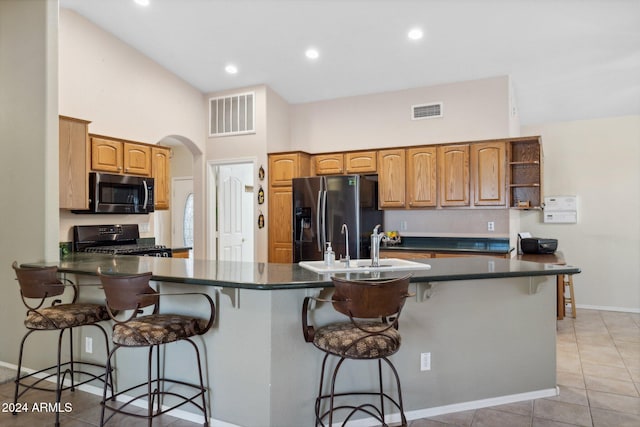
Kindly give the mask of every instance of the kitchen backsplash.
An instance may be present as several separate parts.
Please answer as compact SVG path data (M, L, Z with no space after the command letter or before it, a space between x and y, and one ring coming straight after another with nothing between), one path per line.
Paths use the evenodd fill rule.
M470 209L450 210L385 210L384 230L388 231L393 230L399 231L400 235L411 236L456 236L479 237L509 237L509 226L510 220L509 209ZM489 223L493 223L493 231L488 231Z

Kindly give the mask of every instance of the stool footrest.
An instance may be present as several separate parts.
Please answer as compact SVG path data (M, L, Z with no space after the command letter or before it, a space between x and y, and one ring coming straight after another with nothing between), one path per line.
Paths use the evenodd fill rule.
M103 420L105 424L116 414L122 414L139 418L147 419L151 419L164 414L189 403L195 406L199 411L204 411L203 407L194 400L206 394L206 389L200 387L199 385L171 379L160 378L152 381L153 389L151 402L147 401L148 395L147 391L133 396L125 396L129 399L117 405L110 405L107 401L113 401L131 391L142 388L147 389L149 383L145 382L136 385L112 395L106 400L100 403L106 409L114 412ZM155 399L163 396L173 396L181 400L169 407L163 405L161 411L153 411L153 415L144 414L137 412L131 412L125 409L130 405L136 407L141 407L133 402L139 401L143 406L156 405ZM160 383L165 384L175 384L195 389L196 393L188 397L169 391L159 391L157 387Z
M69 373L75 376L80 375L84 375L88 377L79 382L73 381L73 385L62 385L59 391L61 392L75 388L93 381L98 381L105 382L104 377L108 374L105 371L106 366L90 362L85 362L73 361L73 371L64 367L70 366L72 362L67 362L60 364L60 373L61 377L65 376ZM19 398L30 390L36 390L50 392L57 392L57 388L42 387L38 385L44 382L57 377L57 372L47 372L56 369L57 371L57 364L35 372L20 376L13 382L18 384L18 386L25 389L16 396ZM91 366L102 369L102 373L95 373L82 370L82 366ZM23 381L33 377L37 380L32 383L24 383ZM44 377L39 375L45 373ZM65 382L70 381L65 379Z
M367 414L374 418L382 424L382 426L388 426L387 421L385 421L384 417L379 408L371 403L364 403L360 405L342 405L334 406L333 411L334 414L342 410L351 410L342 423L346 423L355 413L360 412ZM316 398L316 418L320 425L324 426L323 420L328 416L331 411L327 410L322 414L319 413L319 409L324 399L331 399L331 395L323 395ZM380 393L376 392L345 392L341 393L335 393L333 396L334 402L336 398L350 396L375 396L380 398ZM398 410L402 410L401 406L398 401L397 401L386 393L382 393L382 397L388 402L393 404ZM406 426L406 423L401 423L400 426ZM395 426L396 422L392 422Z

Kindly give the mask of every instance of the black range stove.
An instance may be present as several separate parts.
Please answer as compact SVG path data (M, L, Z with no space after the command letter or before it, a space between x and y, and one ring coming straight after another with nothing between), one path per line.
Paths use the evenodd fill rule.
M164 246L155 244L155 239L151 238L140 239L138 224L124 224L122 225L105 225L73 226L73 232L74 252L96 253L116 255L132 255L145 256L168 257L172 256L171 249Z

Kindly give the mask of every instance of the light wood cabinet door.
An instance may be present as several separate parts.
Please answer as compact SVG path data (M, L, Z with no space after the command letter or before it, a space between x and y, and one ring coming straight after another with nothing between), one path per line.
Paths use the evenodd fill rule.
M469 144L462 144L460 145L447 145L438 147L438 165L440 206L446 207L453 206L469 206L470 202L469 195Z
M333 153L331 154L321 154L313 156L314 175L329 175L342 174L344 171L344 155L341 153Z
M119 174L123 173L123 142L93 136L95 137L91 137L91 170Z
M437 252L433 254L433 258L446 258L469 257L482 257L505 258L510 258L510 254L504 254L482 253L460 253L448 252L450 253L442 252Z
M381 208L403 208L405 205L405 149L394 149L392 150L382 150L378 151L378 199Z
M391 250L387 250L380 248L380 258L394 258L410 260L415 259L429 259L433 257L433 253L426 251L407 251Z
M268 218L269 262L288 263L293 262L293 246L292 236L293 232L292 221L292 179L310 175L310 156L304 152L273 154L269 155L269 186L268 201L269 211Z
M406 165L407 199L410 208L431 207L437 206L437 147L433 146L425 147L406 149Z
M492 143L483 143L471 144L471 164L472 178L474 193L474 205L479 206L505 206L506 202L506 185L505 181L506 177L505 169L506 165L506 146L504 142L494 142Z
M152 154L152 150L150 146L146 145L127 142L124 142L123 147L123 157L124 173L128 174L144 176L151 176Z
M154 205L156 210L167 210L170 206L170 183L171 179L170 172L170 160L171 150L163 147L152 147L152 176L154 179Z
M283 154L275 154L269 155L269 186L291 186L293 177L308 176L310 171L309 162L309 156L303 153L287 153Z
M269 195L269 262L282 263L290 263L293 261L292 220L292 191L291 187L273 187Z
M90 162L90 156L88 132L88 121L81 120L68 117L60 116L59 121L59 209L88 209L88 166Z
M361 152L351 152L345 153L344 158L345 156L346 173L352 174L377 173L377 151L363 151Z

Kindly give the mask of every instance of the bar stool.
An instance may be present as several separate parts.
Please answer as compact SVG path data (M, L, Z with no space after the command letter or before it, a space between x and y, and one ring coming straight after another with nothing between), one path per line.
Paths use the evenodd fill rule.
M104 382L105 388L110 387L111 370L102 365L90 362L74 360L73 337L74 328L85 326L93 326L99 329L104 338L106 352L109 352L109 344L106 332L98 323L110 318L104 305L88 303L77 303L78 293L78 285L66 279L64 284L57 276L57 267L21 268L15 261L12 265L20 287L21 300L28 309L24 323L28 331L24 336L20 345L18 364L18 373L15 381L14 408L20 398L30 389L55 392L56 396L55 417L55 425L60 426L60 404L62 392L68 390L75 391L75 388L92 381L97 380ZM32 333L43 331L58 331L57 364L29 374L21 375L25 342ZM70 356L68 362L62 362L61 350L64 332L68 330ZM69 287L73 292L71 303L64 303L59 299L55 299L49 307L43 307L48 298L62 296ZM55 389L44 387L41 383L52 378L55 377ZM40 299L39 303L32 307L26 299ZM78 375L83 375L82 380L78 382ZM20 393L20 387L25 388ZM31 382L32 376L36 380Z
M110 371L113 357L121 347L148 347L147 369L147 380L107 397L107 387L104 387L100 426L104 426L115 414L119 413L135 417L147 419L148 426L152 425L153 418L189 403L201 410L204 416L204 425L208 426L207 409L199 348L190 338L207 332L215 321L215 306L213 301L208 295L201 293L182 293L160 294L149 286L152 272L133 275L105 275L98 272L105 291L108 314L114 322L112 333L114 347L108 355L106 369ZM187 341L195 351L199 380L199 384L193 384L182 381L166 378L160 367L160 347L178 341ZM211 316L206 320L191 316L172 314L160 314L160 297L179 296L194 295L204 296L209 304ZM128 411L130 404L146 397L147 415ZM134 395L123 404L108 403L108 399L114 402L119 396L133 391ZM166 395L178 399L171 407L163 408L162 402ZM130 312L123 321L115 317L119 311ZM181 387L191 393L187 396L177 393ZM152 307L151 314L143 314L144 307ZM105 419L105 413L107 409L114 412ZM153 373L153 360L155 350L155 377ZM171 384L176 388L165 388L166 384ZM201 397L201 404L196 403L196 399Z
M306 297L303 302L302 313L303 334L306 342L312 342L314 346L326 353L323 359L318 395L315 404L316 425L325 426L324 421L328 416L327 425L332 427L335 411L347 410L342 426L346 424L355 413L361 412L373 417L384 426L388 425L385 419L385 401L399 409L402 427L407 425L403 406L400 379L394 366L388 357L394 354L399 350L401 339L398 329L398 322L405 300L409 296L408 289L410 275L404 277L382 280L352 281L336 277L332 277L335 290L331 299L327 300L314 297ZM336 393L335 388L338 374L344 360L377 360L379 391L357 391ZM308 322L309 305L313 300L331 302L335 310L349 317L349 321L333 323L317 329ZM397 400L384 391L382 378L382 360L396 379ZM333 372L327 372L327 380L331 378L328 393L324 391L325 372L330 355L338 358ZM355 404L353 397L376 396L363 404ZM324 401L328 401L328 409L323 410L322 406Z
M572 313L571 317L575 319L576 317L576 310L574 293L573 280L573 274L565 274L563 280L564 284L564 288L568 288L569 292L569 297L564 296L563 294L565 307L568 303L571 307L571 313Z

